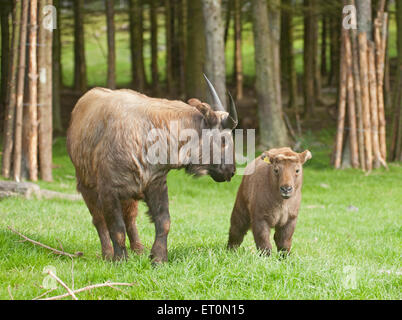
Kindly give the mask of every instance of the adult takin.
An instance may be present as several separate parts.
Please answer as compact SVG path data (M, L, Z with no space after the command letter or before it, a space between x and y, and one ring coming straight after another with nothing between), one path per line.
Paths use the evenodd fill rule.
M152 98L131 90L112 90L101 88L94 88L81 97L74 108L67 136L67 150L76 170L77 188L82 195L91 214L101 242L102 256L106 259L118 260L127 258L126 241L126 232L130 241L130 248L140 254L143 250L136 226L137 206L139 200L144 200L149 208L148 214L155 225L155 240L151 250L151 260L155 263L167 262L167 238L170 227L170 218L168 202L167 174L172 169L185 169L187 173L197 176L208 174L217 182L230 181L235 172L234 151L229 157L227 152L221 152L228 149L234 150L232 133L238 122L235 106L231 95L229 101L229 112L226 112L213 86L205 76L213 101L213 107L196 99L191 99L188 104L180 101ZM196 152L190 157L183 157L182 149L189 141L193 142L193 149L201 149L203 145L202 132L209 129L225 137L225 144L220 137L207 144L210 153ZM156 144L155 140L149 138L156 130L159 146L158 151L151 157L151 150ZM154 161L153 157L159 156L166 151L165 161ZM179 157L176 152L169 153L174 147L178 148ZM194 135L186 136L189 132L198 133ZM221 157L216 161L217 153Z
M307 150L301 153L294 152L289 148L279 148L267 151L248 165L239 188L232 214L229 235L228 248L236 248L241 244L246 233L251 227L257 249L263 253L269 255L272 249L270 241L270 230L275 227L274 241L280 253L290 253L292 238L295 228L301 201L301 195L303 175L303 164L312 157L311 153Z

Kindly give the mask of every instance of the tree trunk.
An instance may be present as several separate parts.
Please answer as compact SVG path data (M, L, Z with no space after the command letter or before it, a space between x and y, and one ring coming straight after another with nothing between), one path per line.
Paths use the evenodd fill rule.
M106 3L107 33L108 55L107 83L107 87L111 89L116 89L116 60L115 39L115 35L114 12L114 0L107 0Z
M330 32L330 72L328 80L328 84L331 86L338 84L340 65L340 45L339 47L340 39L340 34L341 26L339 22L341 18L340 14L339 17L335 15L336 16L331 16L330 21L330 27L331 25Z
M304 91L304 108L305 116L314 116L315 107L316 101L316 93L317 95L315 84L316 75L315 72L315 62L317 55L316 45L315 47L317 32L317 20L314 16L314 0L304 0L305 15L304 22Z
M235 52L234 57L235 61L234 63L235 67L236 89L236 96L237 100L243 99L243 71L242 48L242 32L241 9L241 0L234 0L234 27L235 33L234 37L235 47Z
M156 0L151 0L150 12L151 28L151 64L152 86L152 90L154 95L159 95L159 81L158 58L158 28L157 21L158 21L157 17L158 1Z
M179 59L179 79L180 95L184 98L186 94L186 64L187 42L187 0L179 0L177 5L178 27L178 43L179 51L178 55Z
M84 0L75 0L73 8L74 8L74 86L77 91L84 93L87 89L87 80L86 65L85 52L84 29Z
M202 1L200 0L187 1L187 10L188 8L187 16L187 33L186 58L186 92L187 98L197 98L204 102L206 93L206 85L203 76L203 71L205 60L205 51L206 49L203 18Z
M132 83L133 88L138 91L143 92L146 86L146 80L144 59L143 52L143 11L142 0L130 0L129 3L130 35L131 61Z
M271 67L273 71L273 75L275 90L275 101L276 105L282 109L282 104L281 81L281 68L280 45L280 37L281 33L280 29L281 23L281 0L270 0L268 3L268 20L270 32L270 47L272 51Z
M298 91L297 76L295 67L293 41L293 15L292 0L284 0L283 5L281 23L281 57L282 77L286 86L289 97L288 106L290 108L295 108L296 112Z
M268 148L286 146L289 142L285 124L283 118L281 105L276 103L276 90L275 81L280 80L274 78L274 72L272 65L280 61L274 61L274 54L271 45L272 38L271 31L269 26L267 4L266 0L254 0L252 9L255 50L256 74L256 90L259 109L258 108L260 127L260 142L263 148Z
M394 115L391 149L390 150L390 158L395 161L402 161L402 0L396 0L396 10L397 32L397 45L398 51L397 68L397 78L396 83L394 88L393 99L393 107L392 107Z
M53 102L52 116L53 122L53 128L56 133L62 133L63 129L61 113L61 98L62 78L61 55L61 28L60 13L61 9L60 4L60 0L53 0L53 4L57 11L57 22L56 29L53 30L53 40L52 44L53 50L52 54L53 58L52 74L53 88L53 92L52 96Z
M233 2L238 0L229 0L227 1L226 12L225 24L224 35L224 41L225 47L227 42L229 31L232 14L232 7L236 6L235 5Z
M26 61L26 53L27 31L28 10L29 6L29 0L22 0L21 19L20 35L19 39L20 43L19 47L18 70L16 101L15 130L14 154L13 159L13 168L14 180L19 182L21 178L21 171L22 149L22 129L23 113L24 91L24 84Z
M345 34L345 54L346 60L347 82L348 109L349 129L350 162L353 168L358 168L359 166L358 146L357 139L356 117L355 96L355 92L353 74L353 63L352 48L350 39L349 34Z
M224 32L224 27L221 15L221 0L203 0L203 10L205 25L206 47L206 61L205 66L206 74L214 86L224 106L226 106L226 101L225 97L226 93L226 82L225 59ZM212 100L210 96L209 103L212 104Z
M10 178L11 164L11 159L14 141L14 121L16 102L16 81L18 70L17 66L18 64L19 34L21 19L21 1L14 1L12 17L13 24L12 35L12 59L10 64L8 85L7 92L7 98L5 120L4 127L3 144L2 167L2 175L6 178Z
M52 64L53 60L52 55L52 51L53 29L49 29L44 27L43 21L45 17L42 9L47 5L53 5L53 0L39 0L39 32L38 39L40 45L38 49L38 65L40 72L38 92L39 116L39 167L41 179L45 181L52 181L52 153L53 119L52 110L53 92L51 84L54 83L52 76Z
M356 0L357 18L357 27L359 32L365 32L368 40L372 40L372 11L371 0Z
M1 76L0 83L1 81L0 92L0 115L2 116L6 105L7 87L8 80L9 74L10 54L10 40L9 19L9 15L11 7L11 1L3 1L0 5L1 13L0 12L1 28Z
M328 24L328 18L326 14L323 14L322 21L322 25L321 44L321 76L324 77L327 75L327 44Z
M37 160L38 156L37 152L38 146L38 124L37 89L38 89L37 84L38 73L37 64L37 44L38 40L37 35L37 16L38 0L30 0L30 11L29 44L29 67L28 71L29 85L29 96L28 119L28 167L30 180L34 181L38 181L38 164Z
M166 76L166 83L167 89L169 96L173 95L174 84L173 67L173 26L172 21L174 18L172 15L172 5L171 0L165 0L165 24L166 46L166 70L165 68Z

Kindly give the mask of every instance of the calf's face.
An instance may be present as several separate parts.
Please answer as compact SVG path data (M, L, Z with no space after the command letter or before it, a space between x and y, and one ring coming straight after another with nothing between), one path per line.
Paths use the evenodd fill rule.
M283 199L290 199L302 185L302 167L304 163L312 157L311 153L307 150L301 153L294 152L289 148L280 148L278 149L272 149L263 153L261 158L269 167L269 175L270 183L273 188L273 191L278 193Z

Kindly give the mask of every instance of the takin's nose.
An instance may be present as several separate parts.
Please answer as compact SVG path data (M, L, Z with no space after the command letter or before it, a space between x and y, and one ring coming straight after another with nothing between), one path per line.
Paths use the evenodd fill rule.
M288 196L292 193L293 189L293 187L291 186L285 185L280 187L280 191L282 196Z

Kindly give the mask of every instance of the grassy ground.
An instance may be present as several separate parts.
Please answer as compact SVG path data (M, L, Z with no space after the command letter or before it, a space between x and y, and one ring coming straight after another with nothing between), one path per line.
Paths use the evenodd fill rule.
M31 299L45 292L46 274L42 273L47 266L54 267L57 274L68 286L76 288L106 281L133 282L134 286L120 290L104 288L78 294L79 299L401 299L402 272L401 249L402 188L401 183L402 165L390 164L390 171L378 170L367 176L356 170L336 171L328 167L328 143L333 137L327 132L321 132L318 142L304 141L313 153L313 159L306 165L302 207L294 238L292 255L282 262L276 254L268 258L259 257L250 232L238 252L229 252L225 249L231 211L241 177L237 175L231 183L217 184L208 177L194 179L181 172L171 172L168 178L172 226L169 238L169 263L153 269L148 258L149 249L141 256L131 253L127 262L115 263L101 261L99 240L85 203L63 200L27 200L11 198L0 201L0 299L10 299L10 292L15 299ZM57 166L54 171L56 181L52 184L40 183L42 187L70 193L74 191L74 170L65 152L64 139L58 139L55 145L54 162ZM8 225L37 240L54 247L62 246L68 252L83 251L85 256L75 259L57 256L27 242L21 242L19 237L7 229ZM145 214L146 208L141 204L138 224L140 235L146 247L153 246L154 228ZM64 290L60 287L50 295L63 294Z

